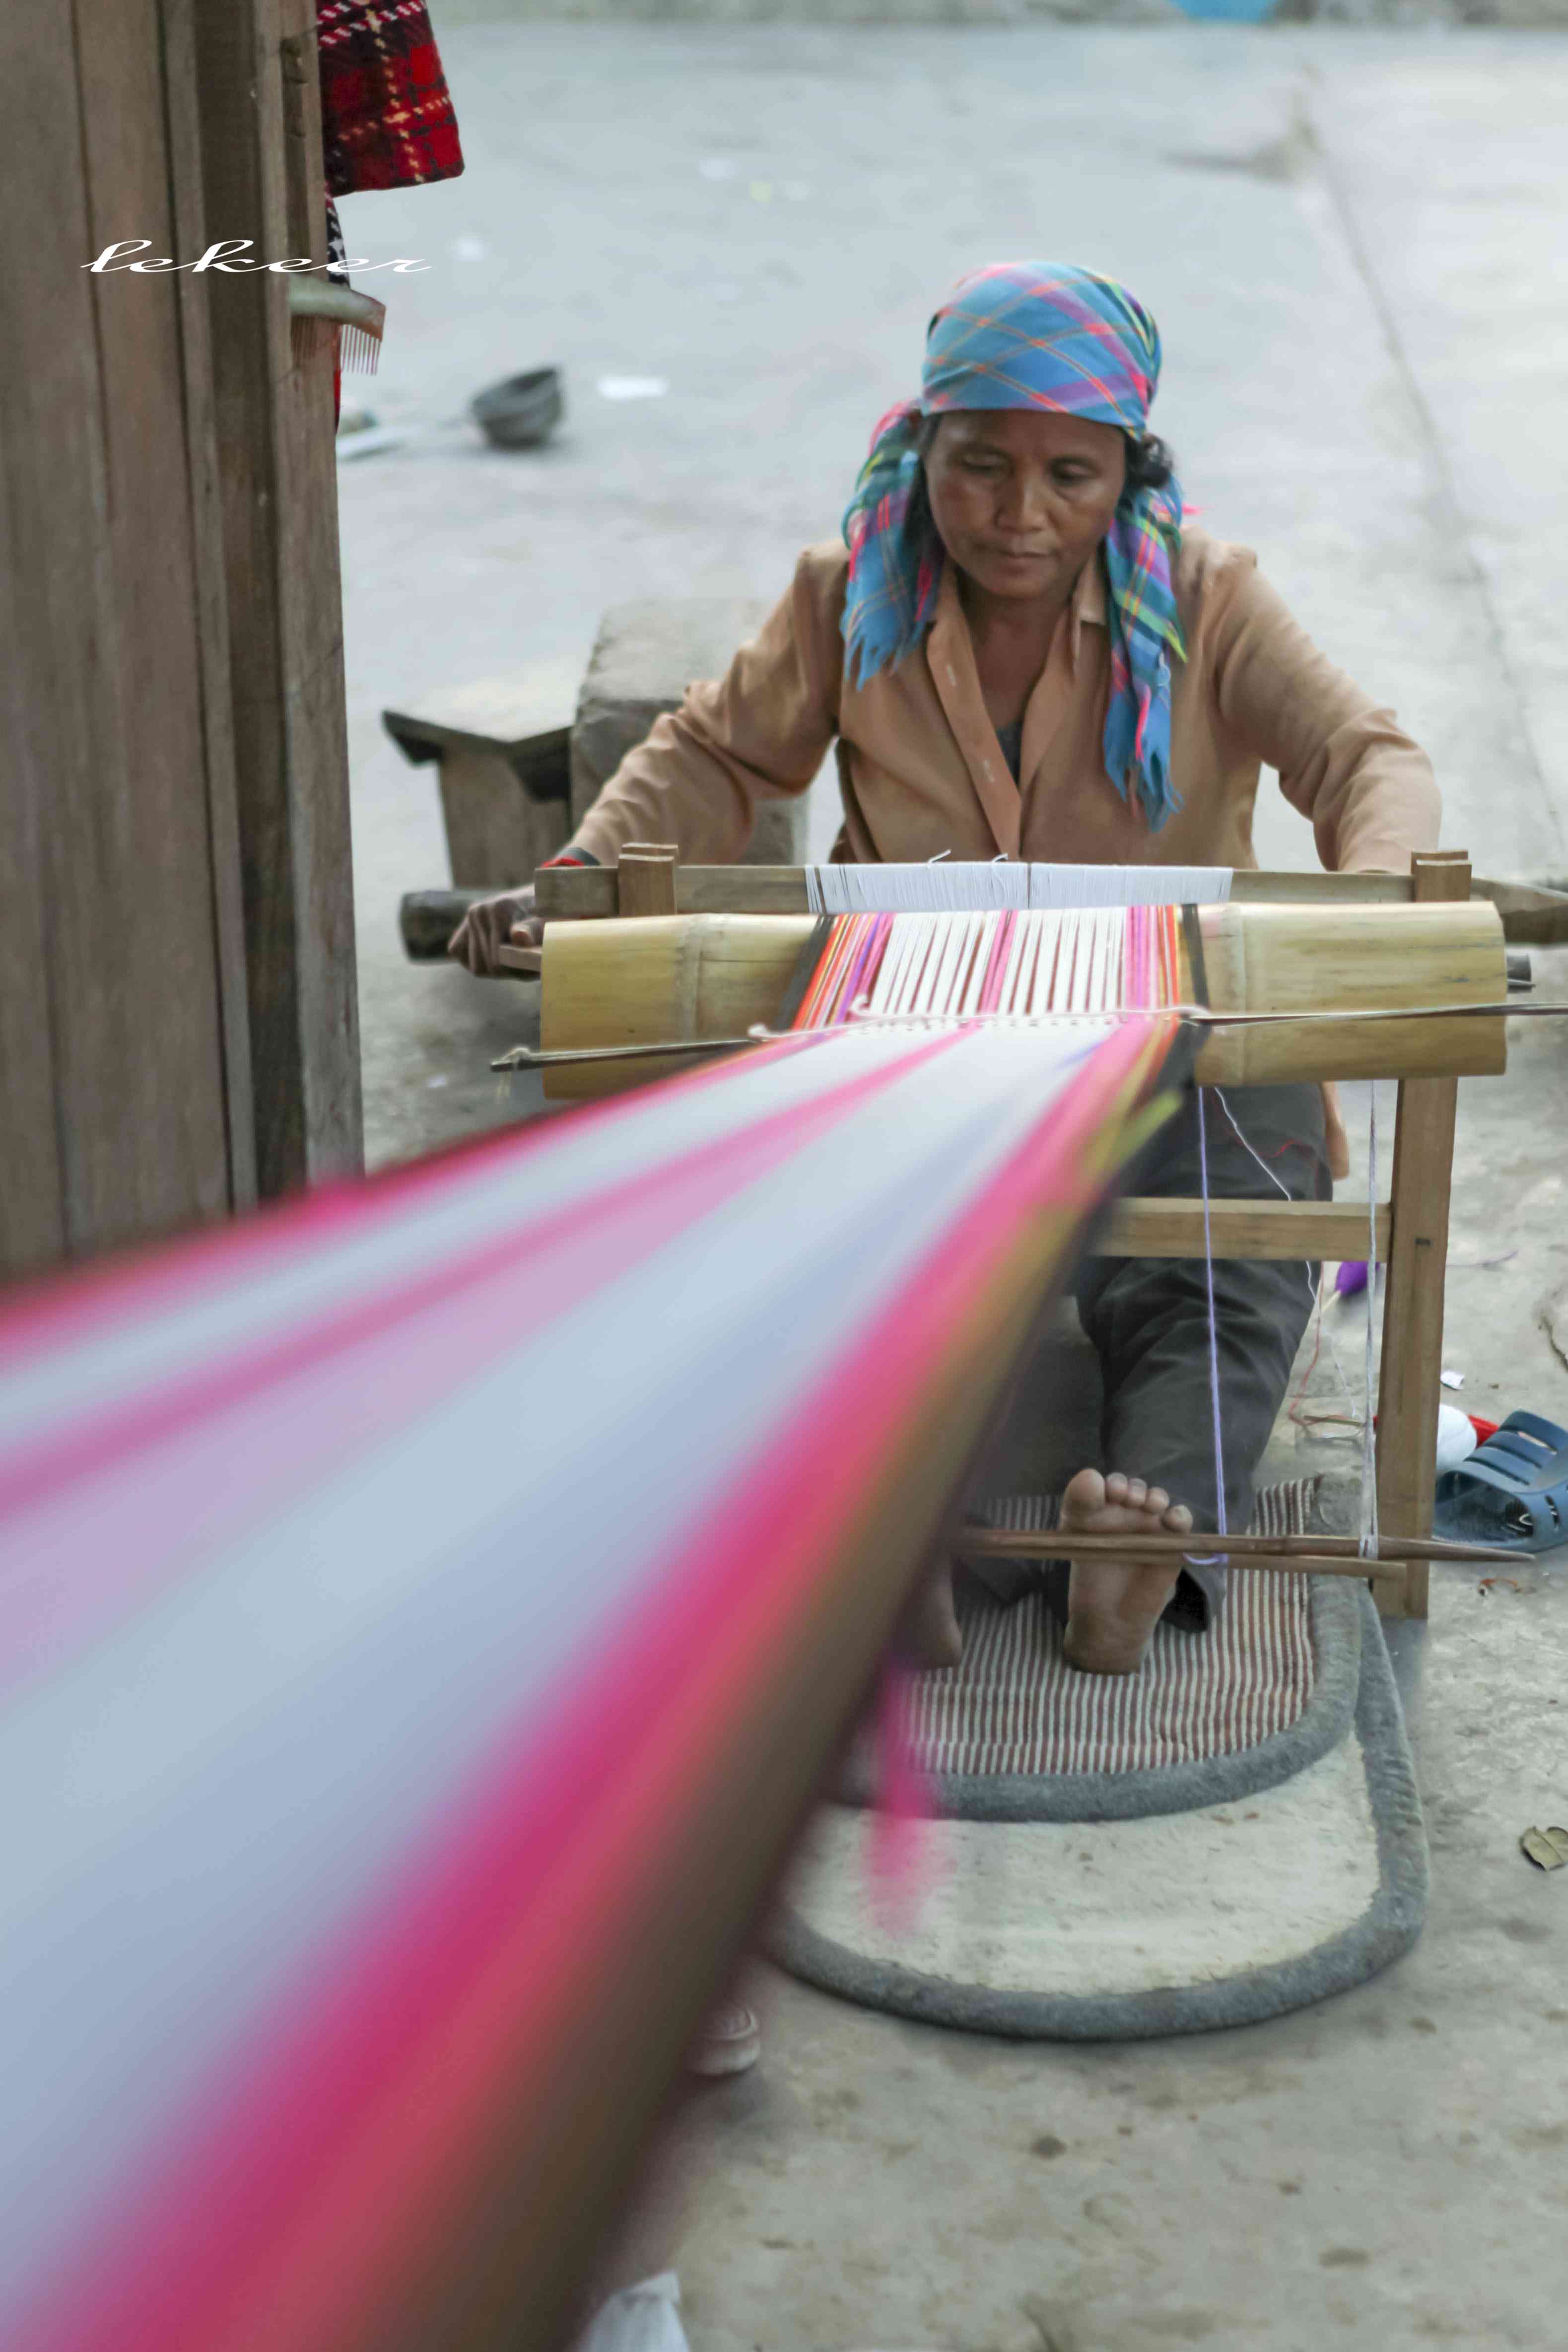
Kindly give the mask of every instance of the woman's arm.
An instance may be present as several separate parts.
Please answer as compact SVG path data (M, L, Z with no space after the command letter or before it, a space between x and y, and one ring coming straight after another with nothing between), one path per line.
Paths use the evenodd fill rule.
M758 800L807 791L836 734L843 656L840 627L847 564L841 546L808 550L798 562L793 583L754 641L739 649L722 682L690 686L680 710L659 717L647 739L629 753L597 797L559 859L613 865L626 841L674 842L685 862L727 863L739 859L751 835ZM476 903L448 945L448 953L481 976L498 969L498 949L508 938L539 943L531 882Z
M807 550L798 562L793 583L754 641L738 650L723 681L690 686L679 710L659 717L646 740L629 752L587 813L570 845L611 865L626 841L675 842L685 863L729 863L740 858L751 835L758 800L803 793L810 787L836 733L843 656L840 633L845 561L842 549Z
M1313 824L1320 859L1329 870L1408 872L1410 852L1437 845L1441 803L1429 760L1387 709L1379 706L1317 648L1252 562L1234 560L1237 577L1217 619L1213 678L1221 715L1266 764L1278 770L1285 798Z

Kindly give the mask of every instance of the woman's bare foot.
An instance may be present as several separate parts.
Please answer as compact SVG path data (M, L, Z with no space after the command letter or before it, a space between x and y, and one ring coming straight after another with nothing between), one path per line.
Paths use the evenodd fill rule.
M913 1596L904 1612L895 1640L898 1654L913 1665L926 1671L955 1666L962 1661L963 1643L954 1600L952 1562L946 1559Z
M1124 1675L1137 1670L1151 1635L1178 1580L1181 1563L1151 1567L1097 1560L1071 1563L1064 1652L1068 1664L1087 1673ZM1063 1493L1059 1524L1064 1533L1141 1535L1189 1532L1192 1514L1183 1506L1172 1506L1166 1491L1115 1472L1108 1476L1086 1468L1074 1476Z

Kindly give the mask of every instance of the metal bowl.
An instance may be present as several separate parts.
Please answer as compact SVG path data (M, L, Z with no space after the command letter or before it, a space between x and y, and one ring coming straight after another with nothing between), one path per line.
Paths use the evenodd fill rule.
M542 445L559 423L565 410L560 374L556 367L549 367L511 377L480 393L470 403L470 413L492 445L505 448L525 448Z

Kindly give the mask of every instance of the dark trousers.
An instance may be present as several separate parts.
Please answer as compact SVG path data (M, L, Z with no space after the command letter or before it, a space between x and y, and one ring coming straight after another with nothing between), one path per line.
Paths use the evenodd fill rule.
M1191 1509L1197 1530L1216 1528L1218 1504L1205 1261L1091 1257L1075 1283L1078 1319L1099 1360L1098 1446L1084 1390L1092 1387L1092 1370L1058 1334L1023 1374L996 1466L1007 1484L1030 1458L1025 1482L1032 1485L1044 1465L1047 1489L1087 1464L1144 1478ZM1218 1384L1227 1526L1244 1530L1253 1508L1255 1472L1270 1439L1310 1315L1319 1268L1301 1262L1216 1260L1214 1266ZM1210 1199L1279 1198L1270 1173L1291 1199L1330 1199L1322 1096L1315 1085L1205 1089L1203 1102ZM1202 1192L1197 1093L1190 1089L1127 1177L1127 1194L1198 1197ZM1194 1631L1205 1627L1225 1594L1224 1568L1201 1566L1185 1570L1166 1616ZM1018 1592L1020 1581L998 1562L976 1563L976 1570L998 1599ZM1067 1612L1067 1566L1055 1562L1046 1571L1046 1597L1059 1617Z

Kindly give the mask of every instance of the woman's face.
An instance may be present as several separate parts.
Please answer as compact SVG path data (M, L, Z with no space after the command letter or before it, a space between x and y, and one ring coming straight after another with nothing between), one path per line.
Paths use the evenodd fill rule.
M977 584L996 597L1029 601L1062 593L1109 530L1124 483L1126 443L1119 428L1092 421L1034 410L956 411L943 415L925 462L928 496L937 530L950 557Z

